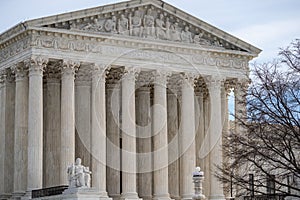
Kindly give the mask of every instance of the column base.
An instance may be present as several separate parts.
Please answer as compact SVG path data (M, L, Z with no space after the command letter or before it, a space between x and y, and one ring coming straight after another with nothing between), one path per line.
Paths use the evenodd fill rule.
M210 195L208 199L211 200L225 200L226 199L224 195L211 195L211 197Z
M65 190L61 196L63 200L101 200L111 200L113 199L108 197L106 192L100 192L94 188L91 188L81 187L79 188L70 188Z
M192 200L193 199L193 195L195 194L185 194L181 196L181 200Z
M26 191L25 196L24 194L21 198L21 200L27 200L32 199L32 191L30 190L31 191Z
M164 194L160 195L154 195L153 200L171 200L170 195L168 194Z
M151 196L141 196L141 199L146 200L153 200L153 197Z
M11 200L21 200L21 197L25 195L26 193L22 191L17 191L12 193Z
M122 193L120 199L121 200L141 200L143 199L139 198L137 193L135 192L131 192L133 193Z
M0 200L6 200L10 199L12 195L11 194L3 193L1 194L0 195Z
M120 200L121 196L120 194L110 194L110 197L114 200Z

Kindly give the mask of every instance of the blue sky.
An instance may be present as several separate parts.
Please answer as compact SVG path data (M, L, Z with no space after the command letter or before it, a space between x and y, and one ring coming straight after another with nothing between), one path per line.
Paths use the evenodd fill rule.
M254 45L263 50L259 57L253 61L264 62L269 61L276 57L279 48L287 46L293 39L300 38L300 0L184 0L167 0L165 1L199 18L204 21L213 25L245 41ZM112 1L114 0L0 0L0 31L1 33L18 23L27 20L51 15L103 5L110 3L120 2L120 0Z

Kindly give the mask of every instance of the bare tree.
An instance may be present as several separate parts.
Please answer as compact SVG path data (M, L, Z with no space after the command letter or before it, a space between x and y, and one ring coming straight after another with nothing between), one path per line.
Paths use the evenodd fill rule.
M221 173L217 173L218 178L227 185L232 183L237 190L237 196L257 195L274 193L297 197L300 197L300 186L299 182L300 178L300 40L295 40L289 47L280 50L278 59L268 63L262 64L254 64L252 72L253 77L247 93L247 114L242 117L236 113L235 118L240 131L230 131L224 142L224 156L230 158L228 162L218 168Z

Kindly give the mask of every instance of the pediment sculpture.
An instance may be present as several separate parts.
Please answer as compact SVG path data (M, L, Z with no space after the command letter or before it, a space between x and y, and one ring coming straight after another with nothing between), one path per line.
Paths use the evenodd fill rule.
M92 173L89 169L89 167L84 167L86 166L81 165L81 159L79 158L77 158L75 162L75 165L74 163L69 166L67 170L68 176L68 178L69 188L80 187L85 187L90 188L91 178L91 173Z
M211 46L221 48L225 48L224 41L208 33L177 18L176 17L158 9L154 9L153 7L148 7L124 12L105 14L103 18L98 16L93 16L86 20L75 20L70 22L69 29L74 30L79 30L97 33L98 32L105 33L109 33L132 36L136 37L154 39L166 40L187 43L195 43L195 44Z

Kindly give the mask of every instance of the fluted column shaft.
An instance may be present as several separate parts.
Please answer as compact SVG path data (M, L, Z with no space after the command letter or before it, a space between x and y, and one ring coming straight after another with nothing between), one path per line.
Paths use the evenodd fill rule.
M64 61L62 68L61 87L61 146L60 171L61 177L60 184L68 185L67 173L66 173L68 165L74 162L75 158L75 115L74 92L74 80L75 72L79 66L79 63L68 61Z
M93 186L101 192L101 197L107 197L106 184L106 129L105 94L105 70L104 66L96 65L95 64L92 79L92 137L91 141L92 159L93 184Z
M1 126L0 135L0 166L0 182L5 183L0 186L0 198L9 197L13 190L13 183L14 153L13 155L14 149L14 111L15 89L14 78L11 72L11 69L3 69L3 71L0 71L0 128Z
M217 170L216 165L221 166L223 158L222 155L222 118L221 95L221 88L222 80L215 77L213 77L208 84L208 87L210 95L210 123L209 127L210 141L209 139L210 147L210 189L211 193L209 199L218 199L222 200L225 199L223 192L223 187L222 183L218 181L217 177L214 175Z
M107 178L107 189L109 196L115 199L120 199L120 188L121 182L120 173L121 169L120 144L120 128L121 130L120 123L120 83L113 83L111 84L107 84L106 107L106 118L107 118L106 122L107 132L106 130L107 138Z
M122 130L122 190L121 199L137 199L136 178L136 128L135 124L136 120L135 113L135 74L136 72L134 68L128 69L122 78L122 126L121 124Z
M146 85L138 88L137 92L136 111L137 133L137 151L138 155L137 159L138 171L139 172L138 177L138 192L139 196L145 200L151 200L152 198L152 141L151 122L150 99L150 86Z
M44 178L43 183L43 187L51 187L56 186L60 184L60 171L58 170L53 171L53 169L60 169L60 137L61 121L60 119L61 107L59 106L61 102L61 88L59 66L57 65L48 65L44 76L46 76L46 83L44 93L46 102L46 106L44 106L45 113L44 114L45 119L44 120L45 124L44 125L45 134L44 132L44 159L43 166L44 172L43 176Z
M185 74L183 77L182 88L181 123L181 151L182 155L181 164L181 170L182 174L181 178L182 182L181 191L181 195L182 199L192 199L194 191L193 187L193 183L191 179L191 174L194 169L196 164L195 143L195 119L194 96L194 79L193 75Z
M180 157L179 152L179 143L180 137L179 139L178 122L178 101L177 92L178 94L177 87L177 80L174 80L168 87L169 89L167 95L167 110L168 126L167 124L168 132L168 152L169 150L168 157L169 166L168 169L168 179L170 197L173 199L180 199L180 180L179 173L180 175L179 160Z
M27 188L27 176L28 154L28 136L27 138L28 132L28 86L29 88L28 81L28 68L24 64L20 64L14 69L16 78L15 101L15 121L14 144L14 189L13 196L15 197L24 195Z
M155 74L154 89L153 112L153 139L154 153L153 157L154 171L154 199L170 199L168 191L168 144L167 113L167 92L166 94L167 75L166 73L157 71Z
M48 61L47 59L41 57L31 58L29 69L29 88L28 126L28 163L27 186L27 190L30 191L34 189L42 188L43 180L43 71Z

